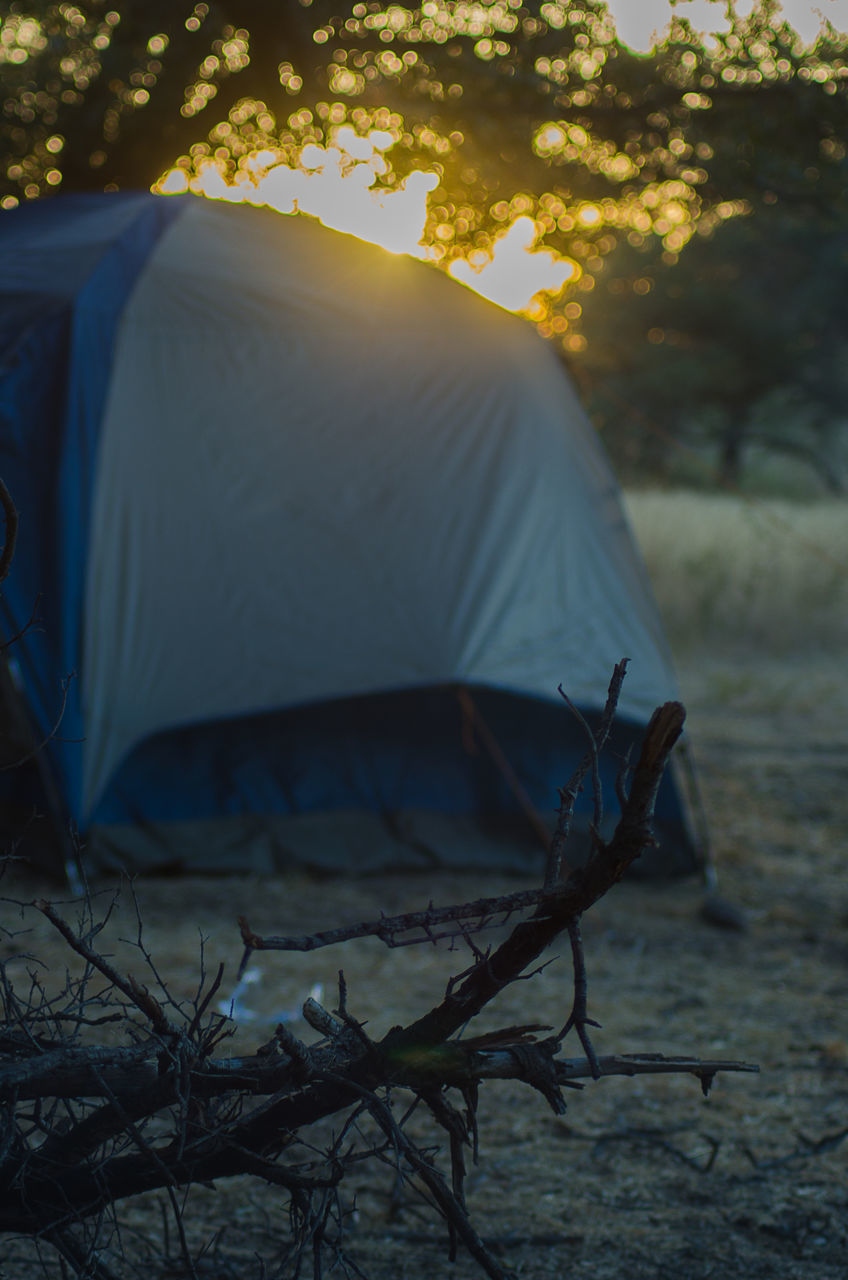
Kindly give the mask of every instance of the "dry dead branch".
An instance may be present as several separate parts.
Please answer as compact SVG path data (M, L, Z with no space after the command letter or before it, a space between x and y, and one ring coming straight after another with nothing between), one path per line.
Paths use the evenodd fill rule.
M612 720L626 664L613 674L605 716L580 768L562 791L560 816L543 885L533 890L392 916L304 936L263 938L242 918L243 969L254 951L307 951L373 935L392 947L450 937L467 943L472 962L449 982L443 998L424 1015L374 1041L350 1011L343 975L334 1012L309 999L302 1014L317 1039L307 1044L281 1023L271 1040L246 1057L221 1055L232 1024L209 1008L223 974L202 975L194 1000L183 1006L171 997L139 935L137 944L148 985L114 967L97 945L103 924L86 898L75 926L45 900L33 904L61 935L77 965L59 995L47 995L33 969L29 991L20 995L0 965L0 993L4 1015L0 1046L0 1231L36 1235L53 1246L66 1271L81 1277L111 1274L98 1251L100 1238L119 1222L125 1198L163 1188L168 1197L186 1274L196 1274L184 1231L179 1189L245 1174L278 1188L290 1205L291 1245L285 1274L322 1276L326 1260L335 1259L357 1273L344 1251L344 1179L366 1159L392 1165L399 1183L412 1183L447 1225L450 1256L465 1248L486 1275L499 1280L509 1274L474 1229L464 1192L467 1156L477 1157L477 1092L488 1079L520 1080L539 1092L556 1115L566 1111L563 1090L608 1075L690 1073L706 1093L718 1071L756 1071L744 1062L652 1055L597 1055L589 1037L587 977L579 926L581 915L617 882L651 840L651 823L659 781L685 718L681 704L669 702L654 713L628 785L619 824L607 844L597 837L587 866L567 871L564 854L577 789L588 772L597 780L597 759ZM572 1006L559 1031L535 1023L457 1037L509 985L530 975L553 940L564 934L570 938L574 978ZM413 1138L408 1119L422 1105L447 1137L447 1177L435 1154ZM513 920L512 932L495 949L482 950L474 938L483 928ZM309 1135L312 1125L335 1116L335 1136L319 1149ZM562 1042L574 1028L586 1056L562 1057ZM120 1043L97 1043L98 1028L117 1019Z

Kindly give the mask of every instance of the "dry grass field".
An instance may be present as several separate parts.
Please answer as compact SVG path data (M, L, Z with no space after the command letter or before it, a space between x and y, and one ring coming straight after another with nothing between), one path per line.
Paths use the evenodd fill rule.
M725 930L701 917L702 887L692 879L671 884L623 883L587 915L584 922L591 1014L604 1025L594 1036L600 1053L652 1051L757 1061L760 1075L720 1075L708 1100L688 1077L609 1079L570 1095L568 1115L556 1119L528 1088L499 1082L480 1092L480 1161L469 1176L469 1206L481 1233L519 1277L657 1280L844 1280L848 1250L848 697L844 661L848 608L844 555L848 542L848 506L743 505L724 498L639 493L629 502L675 646L721 893L747 916L746 930ZM302 931L423 904L478 896L479 877L322 882L290 875L275 879L148 881L138 886L147 944L176 995L193 991L201 933L208 963L237 964L240 952L235 916L244 912L258 932ZM242 1023L236 1042L248 1048L318 983L331 994L339 965L345 967L351 1008L377 1034L435 1004L458 958L441 948L386 950L374 939L310 956L260 958L259 978L243 996L255 1021ZM479 1274L467 1257L448 1263L443 1233L413 1195L396 1198L388 1169L361 1182L349 1231L350 1255L371 1280L428 1277L465 1280ZM288 1220L281 1194L236 1183L194 1193L191 1245L207 1248L195 1272L202 1277L289 1277L279 1263ZM531 1020L561 1024L570 1002L566 952L534 979L507 990L492 1012L491 1026ZM123 1239L130 1275L183 1276L171 1238L172 1267L148 1260L164 1240L159 1204L127 1204ZM0 1249L0 1280L62 1274L45 1246L43 1272L31 1242L8 1241ZM65 961L45 922L27 914L25 946L60 974ZM120 961L136 926L125 900L110 924L108 946ZM45 887L21 874L5 891L31 897ZM517 885L493 880L486 892ZM25 939L2 943L7 955Z
M628 494L629 515L653 579L655 591L675 650L681 658L694 648L704 655L752 657L757 650L767 659L844 652L848 630L848 504L835 500L806 503L738 498L731 495L651 491Z

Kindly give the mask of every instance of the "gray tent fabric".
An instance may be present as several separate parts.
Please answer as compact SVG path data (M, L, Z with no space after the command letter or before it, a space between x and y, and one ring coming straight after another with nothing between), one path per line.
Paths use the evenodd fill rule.
M310 224L197 200L163 236L123 315L101 443L89 558L83 680L86 725L85 808L90 813L118 762L141 738L179 724L383 689L462 681L552 699L561 681L578 705L602 705L612 665L626 653L632 664L620 710L641 719L676 690L661 625L622 514L616 482L556 358L527 323L488 304L428 267Z

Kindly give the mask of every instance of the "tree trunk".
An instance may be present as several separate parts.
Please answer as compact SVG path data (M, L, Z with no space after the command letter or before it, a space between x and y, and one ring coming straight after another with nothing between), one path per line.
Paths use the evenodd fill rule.
M716 479L719 486L733 488L738 487L740 476L745 435L742 417L733 416L721 439L719 459L716 474Z

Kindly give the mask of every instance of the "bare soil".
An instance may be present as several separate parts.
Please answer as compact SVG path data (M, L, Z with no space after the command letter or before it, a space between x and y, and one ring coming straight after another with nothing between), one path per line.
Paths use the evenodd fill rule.
M848 829L848 709L843 674L835 661L770 664L742 658L710 665L694 659L682 666L693 748L712 831L721 895L747 915L746 930L722 929L702 916L703 887L693 879L670 884L627 882L612 892L584 920L591 1014L604 1025L594 1036L598 1053L659 1052L756 1061L760 1075L720 1075L708 1100L691 1077L608 1079L570 1094L568 1115L557 1119L532 1089L496 1082L480 1090L480 1160L469 1176L468 1204L478 1229L504 1263L529 1280L565 1275L603 1280L708 1280L844 1280L848 1268L848 885L845 874L845 834ZM233 973L241 954L235 917L243 912L260 933L301 932L425 904L456 901L518 887L515 880L458 876L329 882L290 875L271 880L150 880L137 885L148 947L176 995L190 996L197 983L200 935L209 967L224 959ZM374 939L307 956L261 955L257 978L240 999L256 1020L243 1022L233 1049L253 1047L319 983L333 1006L337 969L345 968L351 1009L376 1035L432 1006L464 958L440 946L387 951ZM467 1255L449 1263L444 1232L424 1204L407 1191L398 1201L389 1169L364 1175L348 1227L348 1254L371 1280L480 1275ZM239 1180L194 1192L188 1216L193 1247L209 1246L195 1267L198 1277L287 1276L277 1268L289 1219L282 1194ZM568 947L541 974L506 991L483 1030L529 1020L561 1025L571 1004ZM184 1276L172 1234L170 1269L146 1259L165 1239L163 1196L125 1205L123 1246L133 1274ZM42 1272L33 1243L12 1241L0 1247L0 1280L63 1274L46 1246ZM60 973L65 957L45 921L27 917L26 948ZM124 901L110 927L114 939L135 934L132 912ZM24 878L16 893L43 894L47 887Z

